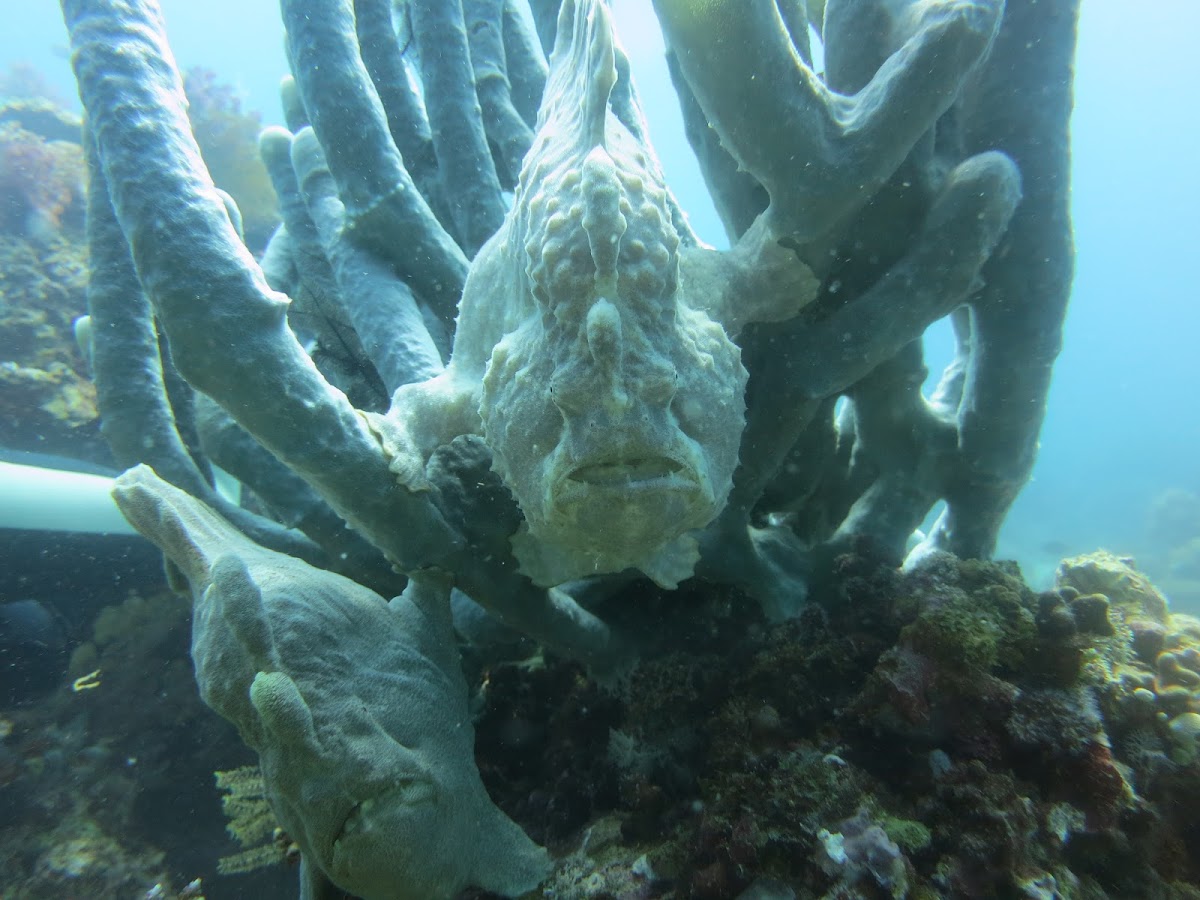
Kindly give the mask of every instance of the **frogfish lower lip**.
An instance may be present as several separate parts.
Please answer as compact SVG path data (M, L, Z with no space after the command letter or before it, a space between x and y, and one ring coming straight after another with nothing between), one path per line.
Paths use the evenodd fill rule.
M581 466L570 473L569 480L579 483L606 486L645 482L668 477L681 472L684 468L682 464L666 457L658 456L650 456L608 461Z

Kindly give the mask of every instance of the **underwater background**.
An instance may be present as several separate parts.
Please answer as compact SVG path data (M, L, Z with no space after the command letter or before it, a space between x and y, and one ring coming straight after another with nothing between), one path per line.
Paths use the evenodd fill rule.
M1182 0L1139 5L1083 0L1079 23L1072 138L1072 214L1077 256L1071 303L1033 476L1007 517L995 558L1014 561L1033 590L1050 589L1060 560L1101 549L1132 559L1179 612L1200 615L1200 304L1196 273L1200 172L1197 165L1200 5ZM180 598L147 600L163 591L159 554L138 537L105 538L12 528L15 510L0 507L0 899L40 896L142 896L171 869L170 896L192 896L182 873L204 873L205 897L294 897L295 872L269 821L242 825L273 849L260 855L279 866L236 876L211 876L217 856L235 857L211 774L219 760L224 795L256 797L252 758L231 728L199 706L187 653L187 604ZM69 324L82 310L85 260L61 247L32 262L8 245L0 258L0 460L38 462L25 452L90 461L104 456L83 362L74 353ZM274 224L270 190L251 157L257 128L282 122L277 83L287 69L278 10L268 0L162 0L171 43L187 79L198 137L214 175L247 213L247 242L261 249ZM631 59L653 140L670 184L700 237L720 248L727 243L686 140L649 2L612 0L619 35ZM0 101L43 99L71 113L79 110L57 3L8 1L0 43ZM40 157L52 223L0 217L0 229L56 228L81 243L81 200L68 185L80 162L67 151ZM28 188L23 160L44 150L17 140L0 112L0 201ZM54 831L71 813L109 804L110 830L137 826L128 848L80 825L68 838ZM563 694L564 669L530 687L552 697L564 721L603 697ZM90 672L104 672L96 689L140 699L114 704L100 717L74 714L72 705L88 702ZM935 379L952 352L948 330L940 323L927 333L928 360ZM21 717L36 703L47 726L36 747L14 744ZM28 668L4 670L16 636L48 647ZM780 726L762 711L721 727L773 735ZM478 724L481 742L506 743L496 710ZM80 892L70 886L101 858L108 870ZM631 801L651 831L659 798ZM787 896L720 887L690 896ZM14 302L34 279L39 279L35 306ZM156 836L170 847L168 865L152 846ZM657 708L621 713L652 718L668 714ZM1142 896L1131 886L1110 896Z

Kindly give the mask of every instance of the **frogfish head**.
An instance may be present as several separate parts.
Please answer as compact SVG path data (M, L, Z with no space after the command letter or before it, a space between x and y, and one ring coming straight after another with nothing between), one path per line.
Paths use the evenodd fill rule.
M480 411L495 466L519 502L531 535L589 561L592 572L611 572L646 564L660 549L688 531L706 526L720 511L730 491L744 419L745 372L738 349L719 324L687 303L687 285L680 284L679 235L672 223L666 188L652 153L617 119L607 103L615 80L612 38L603 4L564 4L556 52L537 138L526 162L509 221L509 245L531 299L530 314L495 346L484 377ZM572 83L559 70L573 53L593 77ZM550 95L557 84L559 92L574 87L577 95L565 102ZM571 15L586 5L590 16Z

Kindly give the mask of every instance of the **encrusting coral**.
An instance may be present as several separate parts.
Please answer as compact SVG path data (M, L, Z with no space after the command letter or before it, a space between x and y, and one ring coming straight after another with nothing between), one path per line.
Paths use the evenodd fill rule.
M841 710L868 728L949 756L933 796L958 815L929 827L932 845L971 809L1003 807L1006 826L982 821L962 835L1024 853L1036 814L1024 800L1020 760L1047 760L1086 787L1060 798L1096 829L1112 828L1130 796L1078 678L1087 652L1044 653L1042 627L1092 635L1104 617L1099 601L1035 600L1020 584L979 562L956 568L941 553L984 558L1031 467L1071 277L1066 135L1076 4L837 2L818 12L798 3L657 1L690 136L733 243L725 252L699 242L665 182L604 0L409 0L398 17L387 0L282 3L292 77L283 87L287 127L268 129L259 143L284 219L258 262L244 246L240 211L203 168L156 5L148 0L63 0L87 122L90 345L105 436L126 473L115 494L132 522L165 551L192 589L200 691L259 753L270 803L301 850L305 896L347 889L372 898L448 896L469 885L517 895L546 877L550 861L486 795L472 755L466 695L450 627L452 605L463 633L519 633L610 678L642 658L678 696L691 684L655 662L681 634L706 634L727 599L752 597L732 659L761 676L772 651L788 664L790 693L719 703L721 725L755 735L787 789L842 758L812 733L778 747L799 703L811 725ZM918 814L855 798L797 830L788 846L808 863L825 828L823 878L901 894L921 873ZM880 547L887 563L865 579L885 589L906 556L914 602L887 606L864 642L805 643L831 563L865 542ZM697 838L709 855L690 877L693 896L726 896L773 833L730 809ZM958 352L929 399L922 395L924 328L950 315ZM662 756L637 726L598 742L646 771ZM651 584L706 596L694 608L613 603ZM241 480L261 502L239 507L213 489L210 460ZM644 824L664 809L664 785L628 783ZM946 852L946 884L981 880L963 853ZM681 719L664 752L685 751L691 723ZM946 507L930 532L908 541L939 499ZM749 649L769 623L793 639ZM1048 720L1078 740L1060 756ZM558 16L551 49L531 29ZM867 636L872 628L840 610L830 617ZM1025 667L1042 682L1025 692L1013 685ZM825 71L813 69L812 33L821 39ZM495 662L486 646L474 646L473 666ZM852 570L828 580L857 591ZM1032 884L1058 873L1020 872Z

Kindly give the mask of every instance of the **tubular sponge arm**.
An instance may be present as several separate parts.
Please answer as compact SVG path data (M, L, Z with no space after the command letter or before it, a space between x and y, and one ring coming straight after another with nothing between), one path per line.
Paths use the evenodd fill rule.
M805 243L821 237L866 202L894 173L918 140L953 103L965 78L988 52L1003 13L1003 0L948 2L915 6L911 36L886 60L866 86L850 97L831 90L798 53L774 0L656 0L654 5L669 45L706 116L738 163L766 187L771 201L768 213L775 232Z

